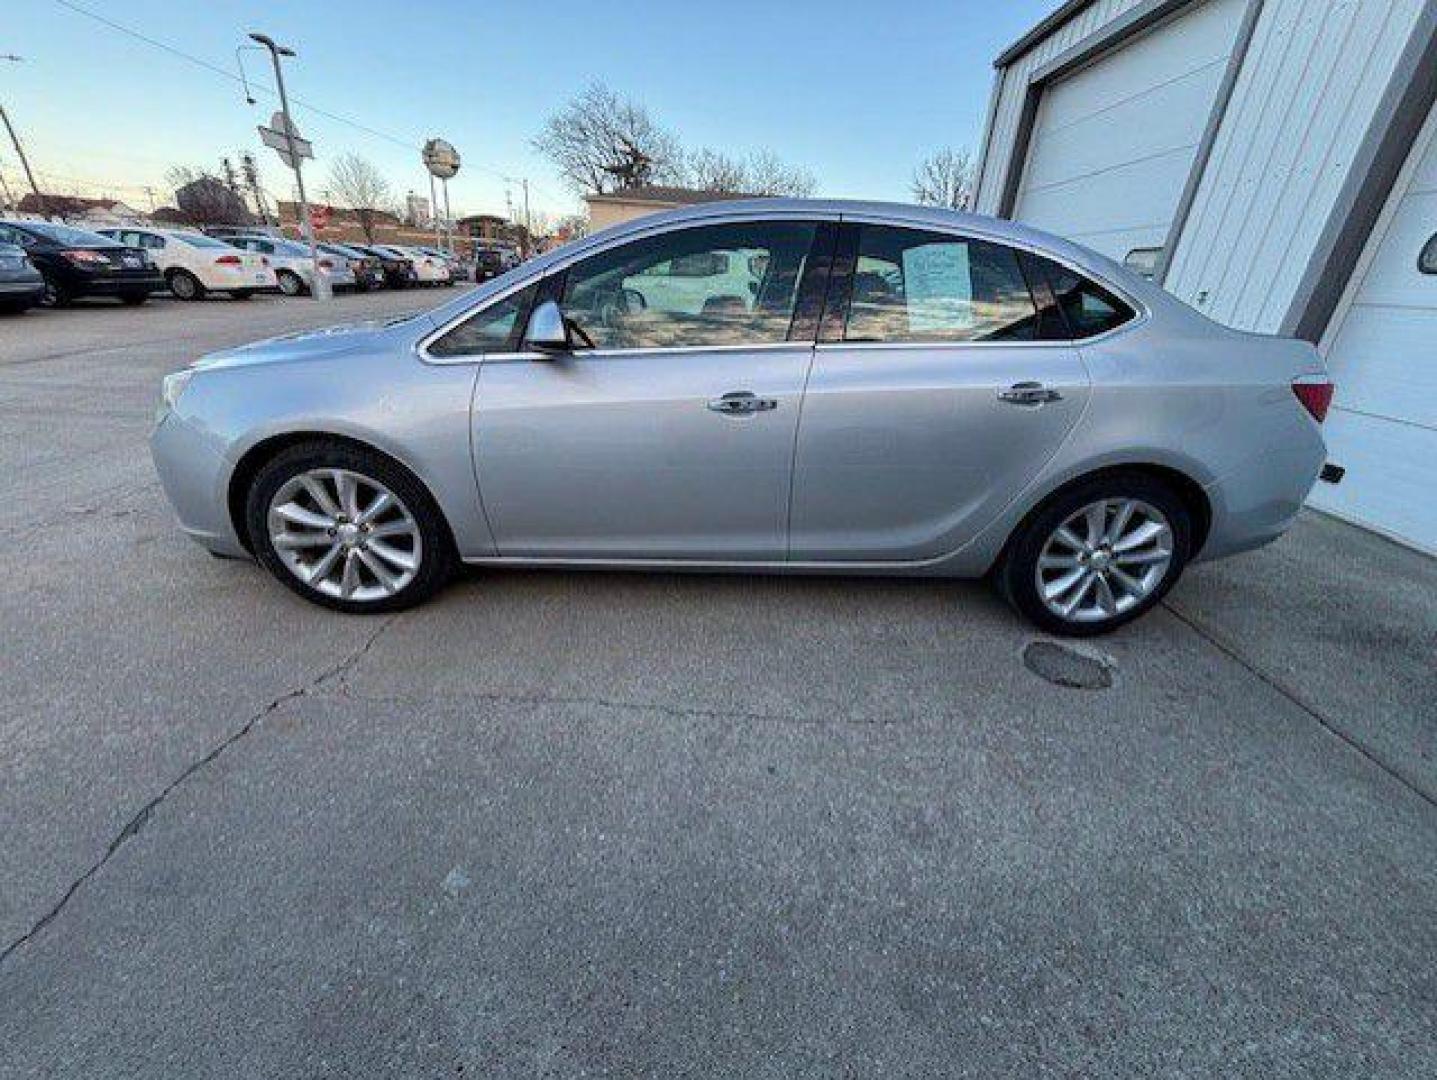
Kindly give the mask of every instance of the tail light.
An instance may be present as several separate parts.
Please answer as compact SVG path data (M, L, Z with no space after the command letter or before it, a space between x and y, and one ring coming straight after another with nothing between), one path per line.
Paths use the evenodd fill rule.
M216 265L234 266L238 266L242 265L242 258L237 255L225 255L217 257L215 261Z
M1300 381L1291 384L1293 392L1306 411L1320 424L1324 421L1332 401L1335 389L1334 384L1328 381Z
M97 252L83 249L62 251L63 256L72 263L78 266L85 266L108 265L110 260Z
M333 269L334 265L333 261L330 259L322 259L318 261L320 268L328 270Z

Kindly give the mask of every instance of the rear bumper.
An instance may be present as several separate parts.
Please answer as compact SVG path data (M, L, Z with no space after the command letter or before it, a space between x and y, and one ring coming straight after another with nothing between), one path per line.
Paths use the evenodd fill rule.
M150 438L151 453L160 481L184 532L201 545L216 553L236 557L247 557L248 553L236 534L229 514L228 491L232 466L199 431L173 412L161 418Z
M76 274L65 284L77 295L100 296L112 296L156 292L168 287L163 276L157 272L152 274L120 275L100 275Z
M44 280L37 275L34 280L0 281L0 301L8 302L23 301L36 301L44 294Z

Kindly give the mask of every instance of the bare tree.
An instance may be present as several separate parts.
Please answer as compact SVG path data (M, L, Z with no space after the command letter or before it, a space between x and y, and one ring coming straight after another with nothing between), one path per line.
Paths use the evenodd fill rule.
M748 191L749 178L744 163L712 149L704 148L687 155L685 159L684 184L695 189L723 193L743 193Z
M920 163L914 174L912 186L914 200L921 204L961 210L969 209L972 202L974 179L974 163L970 152L966 149L944 148Z
M553 161L567 184L580 194L600 194L641 183L673 180L682 163L678 144L672 135L658 125L641 105L622 97L603 84L593 83L547 120L539 136L533 140L534 147Z
M804 197L812 194L815 186L814 176L805 169L787 165L770 152L762 152L741 160L707 147L686 155L683 181L687 186L700 190L729 194L742 194Z
M372 243L374 239L374 228L379 215L387 211L392 200L390 186L379 171L371 162L354 154L347 154L338 159L332 167L329 180L329 188L340 202L353 211L367 241Z
M221 179L205 171L185 166L176 166L167 171L166 179L173 186L176 205L190 221L197 225L228 224L250 224L253 219L243 202Z
M816 180L812 173L804 168L785 164L769 151L762 151L752 156L747 163L747 182L749 192L756 195L806 197L812 194L816 186Z

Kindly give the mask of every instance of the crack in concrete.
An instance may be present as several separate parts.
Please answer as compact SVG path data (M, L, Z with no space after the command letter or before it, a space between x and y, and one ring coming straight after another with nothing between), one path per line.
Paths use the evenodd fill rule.
M153 814L175 791L245 738L266 718L289 702L304 697L333 679L341 677L368 654L383 634L402 617L401 613L384 620L357 649L301 686L284 692L269 702L205 754L193 762L135 813L110 842L101 856L67 887L56 903L25 932L0 951L0 965L39 934L59 916L86 882L98 874L123 846L143 830Z
M1378 752L1357 737L1343 730L1336 721L1326 716L1278 678L1265 671L1241 652L1236 645L1226 640L1216 631L1200 622L1196 617L1175 606L1170 599L1164 599L1161 606L1207 643L1282 696L1332 735L1433 808L1437 808L1437 798L1385 760Z

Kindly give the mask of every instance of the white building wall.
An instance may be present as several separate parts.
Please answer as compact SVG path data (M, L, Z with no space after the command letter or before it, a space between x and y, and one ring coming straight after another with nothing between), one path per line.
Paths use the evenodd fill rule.
M1165 281L1166 288L1217 320L1239 328L1271 332L1280 329L1381 98L1394 75L1400 55L1416 27L1426 0L1267 0Z
M1139 5L1144 0L1097 0L1002 70L995 88L996 104L993 110L991 128L987 135L987 151L983 163L983 173L978 179L975 209L984 214L996 214L1020 120L1025 93L1032 72L1128 10Z

